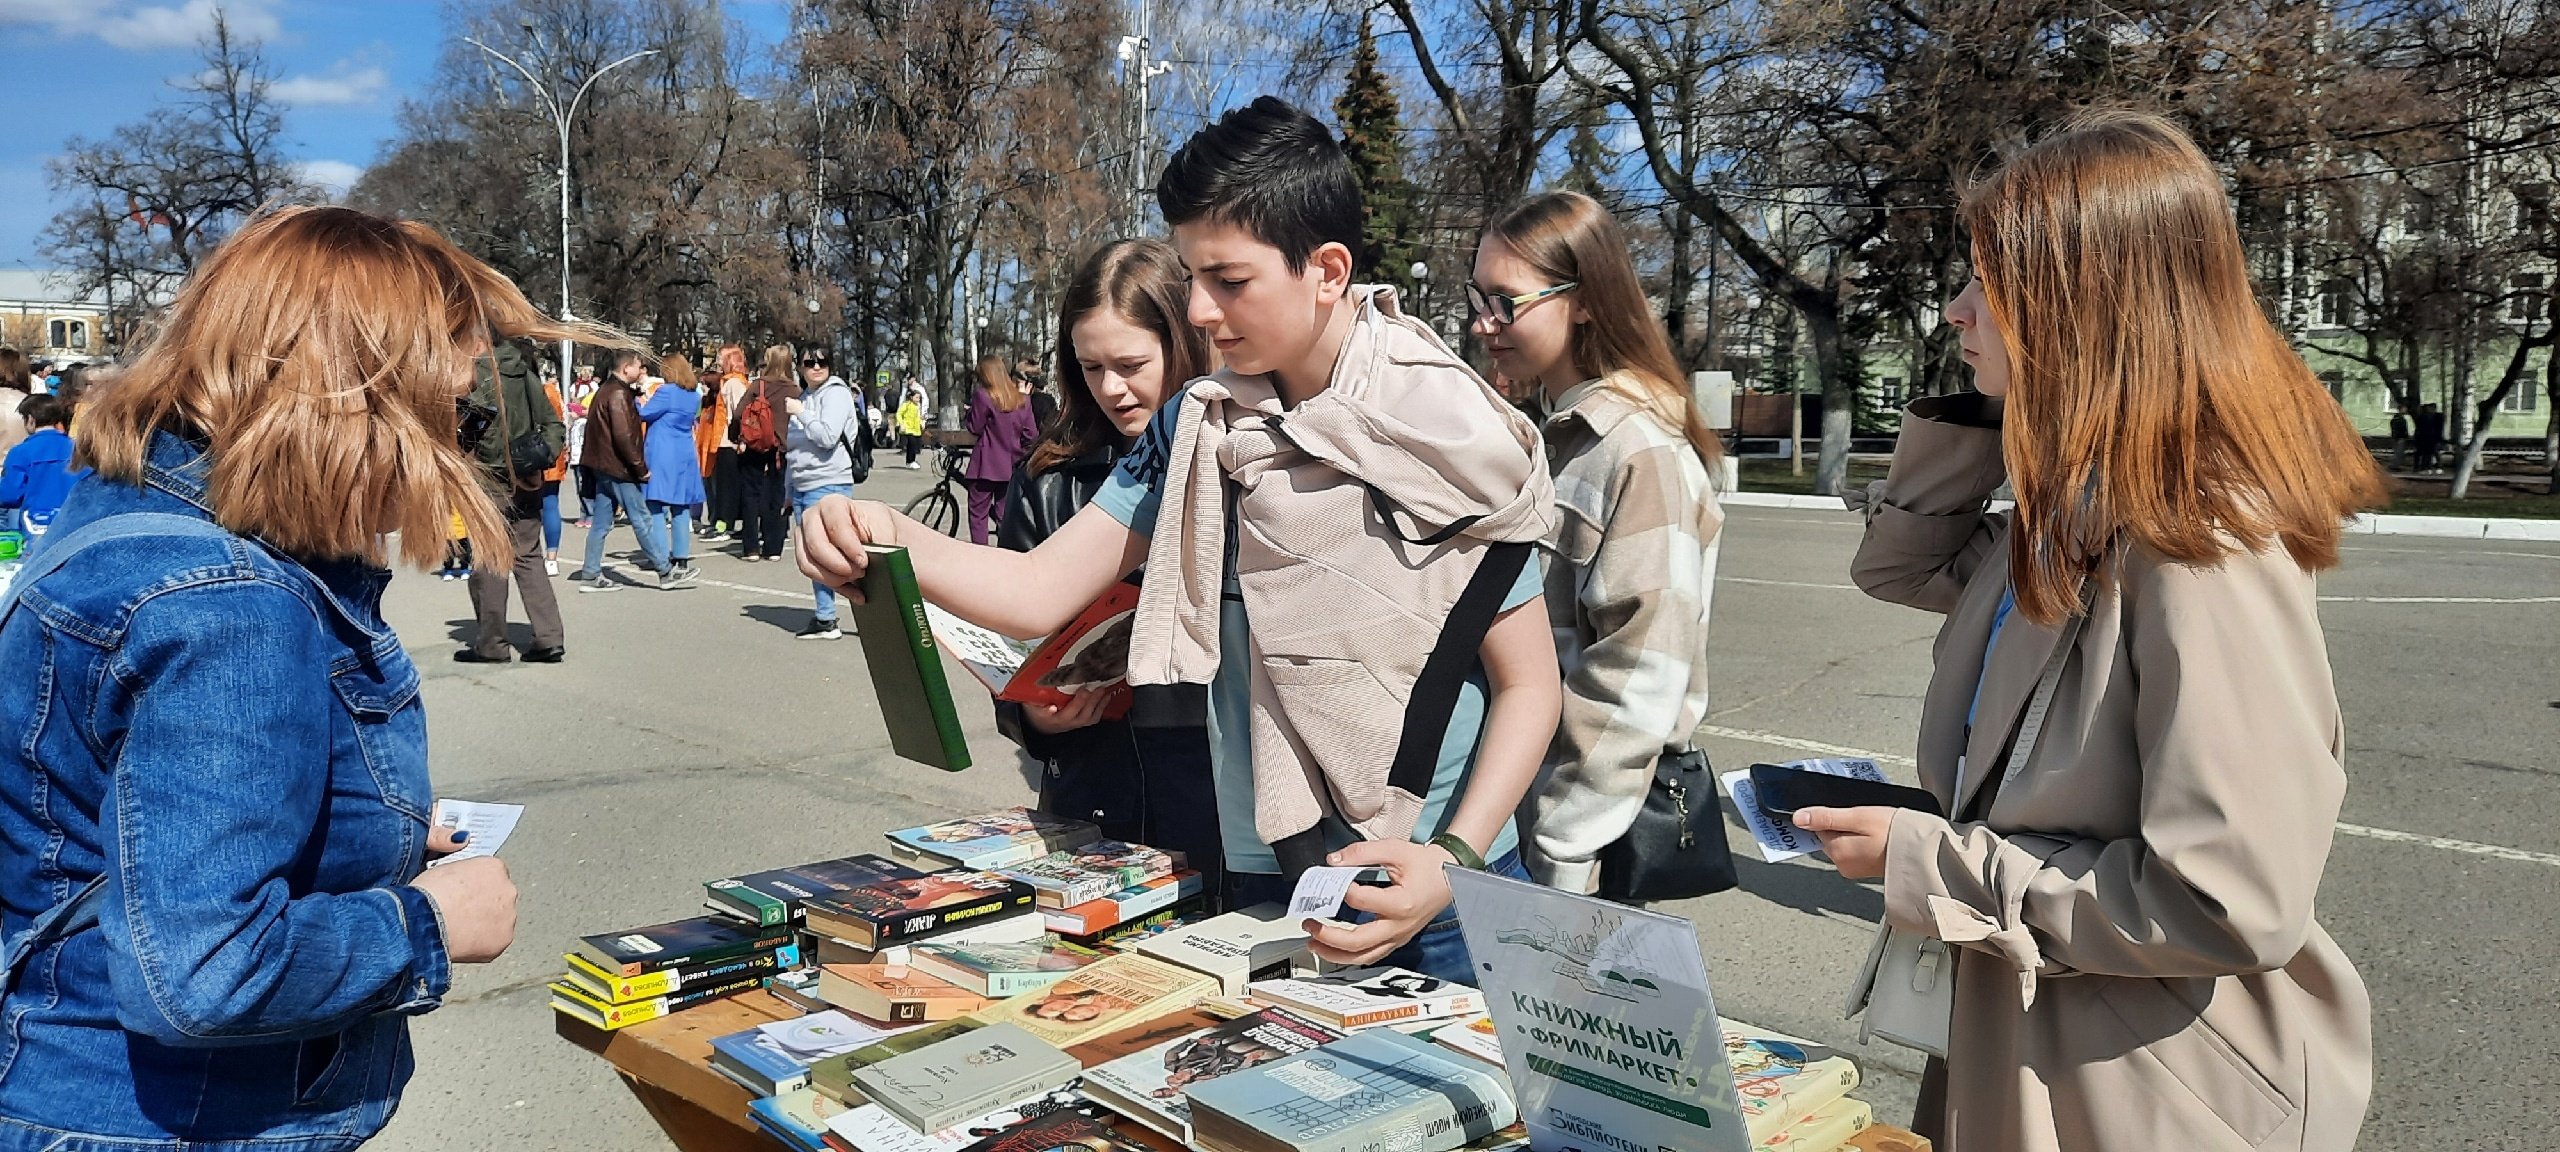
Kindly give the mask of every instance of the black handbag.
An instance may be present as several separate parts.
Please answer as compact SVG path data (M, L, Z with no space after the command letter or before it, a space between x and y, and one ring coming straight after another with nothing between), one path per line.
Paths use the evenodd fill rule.
M1706 896L1736 886L1737 880L1711 770L1703 750L1667 750L1656 764L1654 778L1633 824L1624 835L1599 853L1599 896L1625 904Z

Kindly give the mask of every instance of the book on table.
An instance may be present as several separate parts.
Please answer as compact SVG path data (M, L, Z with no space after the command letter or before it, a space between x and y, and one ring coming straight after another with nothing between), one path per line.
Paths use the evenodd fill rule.
M1234 997L1246 995L1251 980L1288 975L1293 959L1306 951L1307 937L1299 921L1288 916L1281 904L1267 903L1247 909L1225 913L1136 944L1136 952L1208 974L1220 981L1220 995Z
M912 946L909 966L925 974L992 999L1004 999L1048 988L1080 969L1103 958L1102 952L1050 938L1018 943L951 943L929 940Z
M875 1044L818 1060L810 1066L811 1086L819 1092L843 1104L856 1105L870 1102L852 1082L853 1071L982 1028L983 1024L972 1018L963 1018L935 1023L894 1035Z
M1091 1117L1100 1115L1100 1108L1074 1089L1063 1089L1012 1104L952 1126L921 1132L873 1102L848 1109L827 1122L829 1143L839 1152L960 1152L990 1137L1025 1128L1052 1115L1069 1114Z
M969 1017L986 1023L1009 1022L1052 1044L1065 1047L1198 1004L1216 990L1214 978L1135 954L1120 954L1088 965L1048 988L992 1004Z
M825 1139L827 1121L843 1110L842 1106L805 1087L748 1102L750 1113L757 1124L788 1147L804 1152L834 1152Z
M768 977L797 965L800 952L795 944L774 949L750 953L743 956L628 976L604 968L586 956L574 952L562 954L566 967L564 981L580 988L594 998L613 1003L624 1003L659 997L743 977Z
M1871 1123L1839 1145L1836 1152L1932 1152L1934 1146L1930 1140L1906 1129L1882 1123Z
M804 902L803 919L808 929L860 947L876 949L892 943L923 939L966 923L996 917L1028 914L1033 908L1033 892L1027 885L995 873L955 867L907 879L885 881Z
M1347 1031L1387 1024L1466 1016L1484 1011L1484 999L1477 989L1400 968L1376 967L1340 970L1327 974L1256 981L1249 986L1249 995L1256 1000L1286 1007Z
M708 899L761 926L785 925L797 919L800 904L809 898L830 895L880 881L910 878L920 875L917 870L880 855L866 853L706 882Z
M718 1071L760 1096L773 1096L807 1087L811 1061L799 1059L757 1027L715 1038L711 1042L711 1065Z
M1141 915L1094 933L1084 934L1059 933L1060 939L1112 954L1133 950L1144 941L1206 920L1205 898L1196 896L1179 900L1172 906Z
M903 965L871 964L863 965L830 965L819 968L818 995L827 1003L872 1020L895 1023L923 1023L954 1019L987 1006L990 998Z
M793 931L783 927L761 927L720 916L704 916L583 937L575 951L604 972L625 977L716 962L783 947L793 942Z
M1114 895L1128 888L1171 875L1181 864L1174 856L1159 849L1112 840L1098 840L996 870L1034 887L1037 905L1045 909L1063 909Z
M1720 1019L1727 1061L1733 1072L1742 1113L1754 1144L1770 1139L1798 1119L1844 1097L1859 1084L1859 1070L1853 1062L1829 1048L1807 1040Z
M971 757L909 553L899 546L867 545L868 561L860 584L861 598L846 605L854 621L893 751L904 758L953 772L970 767Z
M966 621L936 606L927 604L927 618L943 649L955 657L999 700L1035 706L1061 707L1083 694L1099 692L1108 696L1102 717L1113 720L1125 718L1133 696L1127 681L1127 653L1141 586L1134 578L1118 582L1062 629L1038 643L1014 639Z
M1195 1006L1093 1036L1071 1046L1066 1050L1088 1069L1218 1026L1229 1019Z
M1074 820L1022 806L887 832L893 855L906 859L940 863L935 866L992 869L1023 862L1063 849L1072 848L1101 839L1100 828L1089 822Z
M1842 1097L1791 1120L1776 1134L1753 1144L1753 1152L1833 1152L1872 1123L1872 1108L1867 1102Z
M1502 1065L1503 1059L1497 1031L1489 1016L1479 1015L1445 1024L1429 1032L1428 1037L1433 1041L1497 1067Z
M959 1152L1150 1152L1145 1146L1128 1140L1103 1119L1072 1112L1061 1112L988 1136L964 1148Z
M851 1072L852 1084L869 1100L922 1132L940 1129L1070 1084L1081 1074L1081 1066L1065 1052L1011 1023L999 1023L925 1046Z
M748 975L663 996L619 1003L597 998L579 986L564 980L549 984L551 1007L560 1014L583 1021L601 1030L612 1031L663 1017L693 1005L759 988L764 981L761 975Z
M1177 1141L1188 1143L1193 1138L1186 1092L1194 1085L1339 1040L1344 1033L1280 1009L1268 1009L1162 1042L1148 1049L1087 1069L1083 1091L1105 1105Z
M1212 1152L1347 1152L1384 1147L1419 1152L1449 1152L1510 1127L1517 1113L1502 1076L1478 1062L1392 1029L1371 1029L1326 1045L1201 1083L1187 1089L1195 1144Z
M1204 895L1205 880L1197 870L1186 869L1129 886L1101 897L1064 907L1041 909L1047 929L1067 938L1099 936L1119 926Z

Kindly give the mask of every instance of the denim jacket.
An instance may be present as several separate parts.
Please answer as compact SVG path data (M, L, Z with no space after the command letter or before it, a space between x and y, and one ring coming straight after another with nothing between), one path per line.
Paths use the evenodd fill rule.
M432 803L418 673L378 610L388 573L351 562L301 563L228 535L104 540L29 587L0 635L0 932L14 934L97 876L107 877L99 925L32 952L0 1000L0 1152L53 1148L329 1150L354 1148L386 1122L413 1067L405 1017L437 1007L450 982L440 923L424 893L406 883L420 872ZM107 515L149 511L209 519L202 448L160 433L142 487L91 476L77 485L56 524L63 536Z

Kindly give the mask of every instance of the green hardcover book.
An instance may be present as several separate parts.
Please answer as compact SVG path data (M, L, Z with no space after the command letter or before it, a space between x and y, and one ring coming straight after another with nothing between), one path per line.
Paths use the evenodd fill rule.
M894 752L905 758L954 772L969 767L971 760L909 554L903 547L869 545L869 563L860 586L865 602L850 606Z
M811 1086L821 1093L839 1102L856 1107L871 1101L851 1081L854 1071L944 1040L984 1028L985 1023L962 1017L896 1034L872 1045L820 1059L809 1067Z

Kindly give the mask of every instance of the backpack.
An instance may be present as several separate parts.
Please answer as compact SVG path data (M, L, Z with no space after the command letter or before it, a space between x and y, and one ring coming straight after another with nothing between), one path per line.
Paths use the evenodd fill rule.
M849 453L852 479L858 485L867 481L872 469L871 457L877 446L870 427L870 404L847 384L848 392L852 394L856 407L854 419L850 423L850 429L842 440Z
M783 444L775 408L768 398L766 382L758 380L753 392L743 403L738 418L740 443L745 451L769 455L781 452Z

